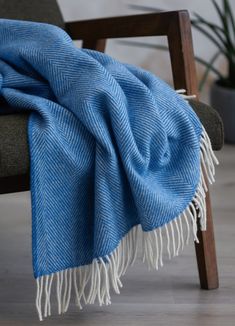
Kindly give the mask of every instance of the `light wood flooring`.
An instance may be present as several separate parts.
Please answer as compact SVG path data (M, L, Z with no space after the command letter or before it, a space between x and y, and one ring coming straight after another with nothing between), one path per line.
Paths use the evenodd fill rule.
M182 252L180 256L166 262L163 268L158 271L148 272L147 268L139 261L132 267L128 271L122 280L124 285L120 295L113 294L111 306L103 307L96 305L87 306L79 312L73 304L66 315L60 316L55 315L43 321L40 325L70 325L91 326L95 325L112 326L124 325L129 326L148 326L152 325L161 326L235 326L235 146L227 145L217 155L221 163L217 168L216 182L212 188L212 198L220 280L220 289L210 291L200 290L197 271L194 247L192 243ZM39 325L35 305L35 283L32 275L31 252L31 226L29 193L0 195L0 325Z

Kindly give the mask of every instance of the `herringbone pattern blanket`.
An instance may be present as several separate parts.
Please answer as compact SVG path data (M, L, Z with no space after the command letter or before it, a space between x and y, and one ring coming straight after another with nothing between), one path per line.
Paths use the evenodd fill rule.
M197 242L197 220L199 216L202 229L206 228L205 196L206 186L202 170L203 165L208 181L213 182L215 157L211 149L210 140L197 117L185 99L164 82L149 72L131 65L120 63L109 56L95 51L76 48L68 35L60 29L51 25L0 19L0 96L16 111L31 111L28 131L31 167L32 221L32 246L34 274L37 282L37 293L36 304L40 319L51 314L51 295L53 286L56 292L59 313L67 311L70 301L74 296L77 306L98 301L100 305L110 303L110 289L118 293L122 284L120 278L135 260L138 253L137 238L142 239L139 250L148 267L157 269L162 265L165 254L175 257L189 240L190 232Z

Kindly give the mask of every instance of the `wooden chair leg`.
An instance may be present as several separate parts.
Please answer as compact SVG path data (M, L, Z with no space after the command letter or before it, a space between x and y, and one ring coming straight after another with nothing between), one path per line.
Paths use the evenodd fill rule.
M207 231L201 231L199 226L198 237L200 243L195 243L195 247L199 274L201 288L210 290L211 289L215 289L219 287L218 273L217 264L215 243L214 234L211 205L209 190L206 195L207 221ZM199 225L199 220L198 223Z

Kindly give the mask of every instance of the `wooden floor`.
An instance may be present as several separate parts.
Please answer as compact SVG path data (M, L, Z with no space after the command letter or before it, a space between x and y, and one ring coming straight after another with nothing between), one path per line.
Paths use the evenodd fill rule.
M216 184L212 188L212 197L220 278L220 289L211 291L200 290L199 285L193 243L189 245L179 257L165 263L164 267L159 271L148 272L146 267L139 261L127 273L123 279L124 286L120 295L113 295L111 306L103 307L92 305L84 307L83 311L79 311L72 305L68 313L62 317L56 315L44 321L44 325L104 325L114 326L119 325L137 326L141 325L146 326L151 325L178 326L235 326L235 147L227 145L222 152L217 155L221 163L217 170ZM0 196L0 325L39 325L34 303L35 297L35 283L32 276L31 253L31 229L29 193Z

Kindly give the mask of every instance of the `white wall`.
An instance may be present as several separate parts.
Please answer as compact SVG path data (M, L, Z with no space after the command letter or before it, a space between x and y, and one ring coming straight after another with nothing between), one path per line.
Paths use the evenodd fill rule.
M108 16L134 14L143 13L139 11L128 9L128 4L137 4L165 9L167 10L182 9L188 9L191 15L195 12L200 14L214 22L218 22L218 18L210 0L145 0L74 0L58 0L61 10L66 21L85 19ZM170 82L171 80L171 75L168 54L164 52L153 50L130 47L121 45L116 41L109 41L107 50L108 54L112 55L122 61L140 65L145 68L152 71L157 74L162 78ZM206 38L196 31L193 31L194 47L195 53L205 59L209 59L213 54L216 48ZM165 40L161 38L145 38L143 41L153 43L165 43ZM211 74L206 87L202 95L204 100L207 100L207 94L208 86L215 76ZM222 71L226 72L226 67L224 59L222 57L218 61L217 65ZM204 67L197 65L197 70L199 78L203 72ZM235 12L235 0L230 1ZM220 3L221 3L221 0L216 0ZM137 39L142 41L144 39Z

